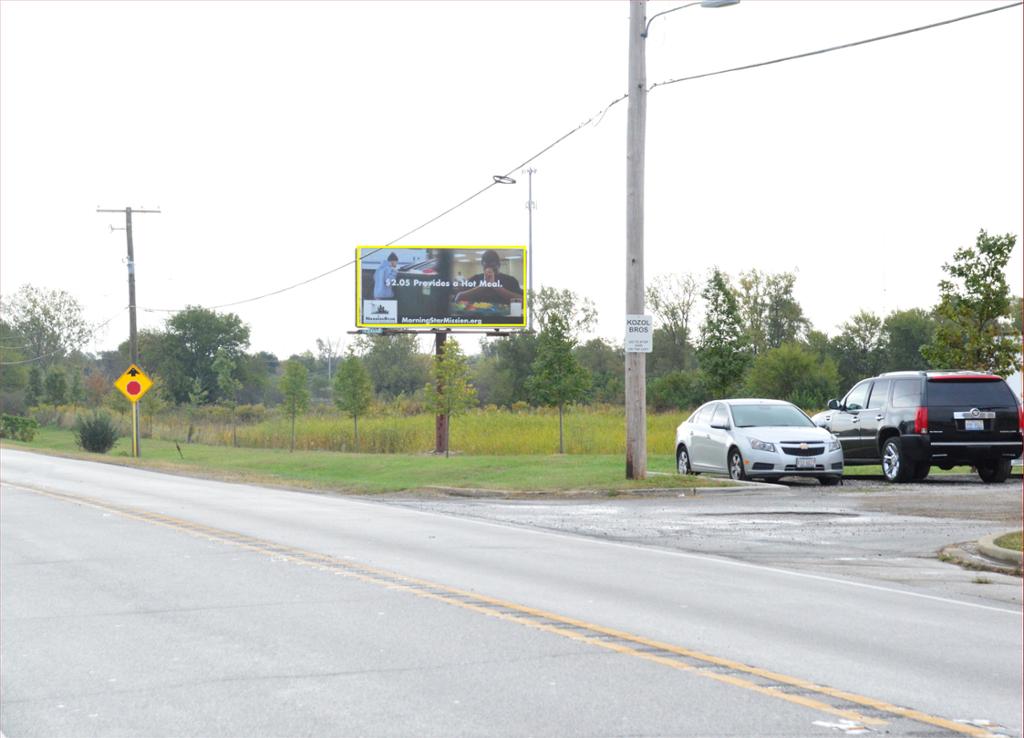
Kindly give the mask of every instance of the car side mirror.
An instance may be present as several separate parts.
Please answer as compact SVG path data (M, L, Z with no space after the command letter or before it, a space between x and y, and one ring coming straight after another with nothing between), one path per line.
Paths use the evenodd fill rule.
M730 426L727 424L721 425L723 424L714 424L711 426L713 429L724 430L729 430Z
M827 405L828 409L833 410L837 410L841 409L840 402L836 399L830 399Z

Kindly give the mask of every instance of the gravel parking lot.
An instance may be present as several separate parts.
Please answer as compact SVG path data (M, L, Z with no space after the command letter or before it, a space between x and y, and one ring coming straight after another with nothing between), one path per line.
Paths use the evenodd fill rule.
M880 478L847 479L842 487L822 487L812 482L741 489L717 489L670 493L649 493L580 499L498 499L474 496L388 496L384 502L435 512L617 541L731 558L762 565L891 586L907 586L939 596L953 596L981 601L1021 604L1022 586L1020 577L993 571L972 570L939 559L944 548L956 544L970 545L985 535L1021 529L1021 479L1018 475L1001 484L983 484L974 476L936 476L917 484L890 485Z

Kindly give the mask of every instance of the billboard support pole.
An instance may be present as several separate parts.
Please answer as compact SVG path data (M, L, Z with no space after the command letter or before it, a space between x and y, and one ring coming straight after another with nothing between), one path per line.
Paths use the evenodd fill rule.
M435 418L435 454L448 454L448 416L439 413ZM440 330L435 333L435 361L440 362L442 357L447 334L448 333ZM443 391L442 381L439 377L437 389L439 394Z

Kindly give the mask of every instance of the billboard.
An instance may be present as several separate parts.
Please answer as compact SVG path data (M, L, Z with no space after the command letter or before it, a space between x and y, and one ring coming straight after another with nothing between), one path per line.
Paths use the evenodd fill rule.
M526 328L526 286L525 281L527 250L525 246L358 246L356 252L356 325L361 328L385 327L406 328Z

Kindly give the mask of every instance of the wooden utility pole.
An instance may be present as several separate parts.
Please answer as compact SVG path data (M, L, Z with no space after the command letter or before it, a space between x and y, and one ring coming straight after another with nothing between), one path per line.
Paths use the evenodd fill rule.
M125 228L127 239L127 259L129 294L130 344L131 363L138 366L139 360L136 310L135 268L132 232L132 213L149 213L160 214L160 210L137 209L134 212L130 206L122 209L107 209L97 208L97 212L125 214ZM133 456L140 456L139 404L140 400L132 403L133 436L132 440Z
M626 314L635 316L644 314L644 171L646 104L645 35L645 20L646 0L630 0L627 141L626 293ZM647 475L646 411L646 354L641 352L627 352L625 356L626 468L626 479L644 479Z

